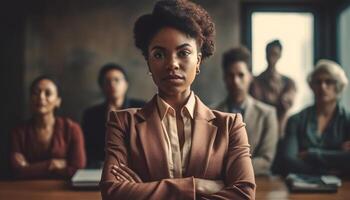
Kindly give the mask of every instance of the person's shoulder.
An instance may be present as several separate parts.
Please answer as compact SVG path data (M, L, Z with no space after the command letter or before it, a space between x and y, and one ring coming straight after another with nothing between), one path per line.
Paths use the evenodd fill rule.
M270 114L274 112L276 112L276 111L275 107L274 107L263 102L255 98L251 97L250 96L253 108L254 109L259 112L261 113Z
M307 117L312 113L314 109L314 105L309 105L311 106L308 106L296 113L289 117L289 120L292 121L302 121L306 120Z
M102 112L100 111L104 112L106 108L106 107L105 103L98 103L100 104L96 104L89 107L84 110L84 115L93 115L98 112Z
M129 103L129 107L135 108L139 108L144 106L146 103L146 102L140 99L130 98L128 99Z
M226 109L227 107L227 102L226 100L222 100L222 101L211 104L208 106L209 108L220 111L224 111L228 109Z
M30 119L26 120L24 120L19 123L14 127L13 126L12 132L19 134L20 133L25 134L27 131L28 133L28 131L32 125L32 120Z
M295 81L291 78L285 75L282 75L282 79L284 83L286 86L286 87L290 88L288 87L295 87Z
M341 116L346 117L344 118L348 121L350 121L350 111L342 104L338 104L338 109L340 113Z
M56 123L58 123L60 127L61 126L68 126L68 128L80 128L80 127L79 123L68 117L56 116Z
M111 111L108 113L108 117L109 116L107 121L113 121L118 120L128 121L128 119L134 118L137 113L142 109L140 108L125 108L127 109L123 109L115 111Z
M243 121L243 118L241 114L239 113L232 113L224 112L217 110L211 110L215 117L214 121L229 122L229 123L232 122Z

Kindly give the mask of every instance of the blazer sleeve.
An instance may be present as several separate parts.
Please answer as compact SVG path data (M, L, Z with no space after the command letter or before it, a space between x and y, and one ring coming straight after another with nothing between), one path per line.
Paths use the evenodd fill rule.
M331 169L343 171L347 171L349 169L350 165L350 152L341 150L329 150L318 148L309 148L308 151L307 159L308 159L325 167Z
M271 166L275 156L278 138L278 122L276 113L275 109L271 109L269 113L268 111L266 115L264 118L264 123L263 132L261 138L259 142L257 151L256 151L255 155L252 159L253 166L255 174L255 175L268 174L270 171Z
M250 156L250 147L248 143L248 139L244 123L243 123L241 114L236 114L231 125L229 129L229 141L228 150L226 158L226 162L224 172L224 180L226 187L222 190L214 194L210 195L203 195L198 199L223 200L228 200L232 199L236 200L251 199L255 199L255 194L256 188L253 168L252 163Z
M17 128L13 130L11 137L11 142L12 144L10 156L11 162L12 170L14 174L14 177L21 179L43 178L46 178L50 176L50 173L48 169L50 162L49 160L29 163L26 158L24 152L25 151L23 143L25 139L23 136L24 132L25 132L25 128ZM22 164L17 158L16 160L16 156L20 156L24 159L21 161L27 164Z
M165 179L151 182L135 183L120 181L119 182L111 172L112 165L118 165L122 163L128 166L127 162L128 158L126 135L128 134L129 126L119 118L115 112L110 112L110 116L107 123L106 146L105 150L106 152L106 156L102 175L100 185L101 192L103 200L127 200L131 199L136 200L157 200L162 199L175 200L180 199L187 200L191 200L195 199L195 185L193 177L174 179Z
M298 114L289 119L286 128L286 134L284 139L283 140L282 147L283 159L285 160L285 164L288 173L305 173L310 174L315 173L315 171L314 167L303 160L299 158L298 153L299 155L299 141L297 136L298 132L298 126L300 122L297 118L298 118Z

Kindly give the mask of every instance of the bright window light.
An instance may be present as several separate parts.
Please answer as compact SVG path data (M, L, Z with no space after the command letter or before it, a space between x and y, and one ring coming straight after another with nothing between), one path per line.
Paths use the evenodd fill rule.
M254 12L252 15L252 49L253 69L253 73L256 77L258 75L267 68L265 49L266 45L273 40L279 39L283 47L282 52L282 56L277 65L277 70L281 73L291 78L295 81L297 88L297 94L295 103L291 110L291 114L295 113L313 102L313 96L306 81L306 77L313 68L313 46L314 18L312 13L304 12Z
M350 58L349 54L350 50L350 5L347 9L342 12L340 16L339 31L338 30L339 38L338 44L339 48L340 60L339 60L341 65L345 71L349 80L350 76ZM348 85L343 95L343 104L348 105L350 105L350 85Z

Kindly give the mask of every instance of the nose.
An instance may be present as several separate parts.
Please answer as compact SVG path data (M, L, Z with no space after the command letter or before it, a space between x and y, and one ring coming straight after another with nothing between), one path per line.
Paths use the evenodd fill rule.
M46 96L44 91L41 91L39 95L39 99L41 100L45 100Z
M179 68L179 63L178 59L176 55L172 55L168 57L167 62L167 69L170 70L178 70Z
M239 76L234 76L233 78L233 82L235 85L239 85L240 81L240 80Z
M328 86L326 82L324 81L323 80L320 84L320 87L322 90L326 90Z

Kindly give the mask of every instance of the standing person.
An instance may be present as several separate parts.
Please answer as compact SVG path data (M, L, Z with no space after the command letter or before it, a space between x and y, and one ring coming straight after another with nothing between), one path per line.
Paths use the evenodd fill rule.
M30 87L30 93L31 107L33 115L31 119L15 128L12 134L12 140L11 161L14 177L27 179L34 178L69 178L74 174L76 170L85 167L86 159L84 147L84 138L80 126L75 122L68 118L55 116L55 110L61 105L61 99L58 84L54 79L48 76L40 76L33 81Z
M206 11L200 6L189 1L182 0L157 2L152 13L141 16L135 24L134 33L136 46L141 50L146 60L154 82L158 88L158 93L142 109L130 109L118 112L111 112L107 125L106 150L106 157L100 185L103 200L122 199L165 199L169 200L188 199L255 199L255 180L249 152L249 145L245 127L240 114L232 114L211 110L201 102L191 89L191 85L196 77L200 72L200 65L202 61L212 55L214 50L214 24Z
M88 168L99 168L101 167L105 157L104 155L105 139L106 125L108 112L112 110L118 110L135 107L141 107L146 103L140 100L128 98L126 95L128 87L128 79L127 75L125 71L120 65L113 63L108 63L101 68L99 72L98 79L98 83L105 97L105 101L97 105L92 106L84 111L82 122L82 127L85 135L86 145L86 149L88 160Z
M252 80L251 69L251 55L249 50L245 47L237 47L224 52L222 65L224 81L228 92L227 98L216 106L217 109L221 111L235 113L241 113L245 122L248 135L248 139L250 146L250 151L252 155L252 162L255 175L266 175L270 174L270 168L274 159L278 137L278 123L275 108L255 99L248 94L250 84Z
M295 84L293 80L279 73L276 68L276 65L282 54L282 46L279 40L274 40L266 45L266 57L268 65L266 70L256 77L252 83L250 90L251 95L255 98L276 108L279 125L278 132L281 139L284 134L284 128L286 121L288 117L288 111L292 106L294 102L296 93L296 88Z
M345 174L349 175L350 161L350 114L339 102L341 95L348 83L348 80L341 66L332 61L323 59L319 61L316 65L315 69L311 72L308 78L308 82L314 94L315 100L315 104L302 110L302 111L289 118L286 128L286 134L283 145L283 154L287 170L291 173L318 174L332 174L341 175Z

